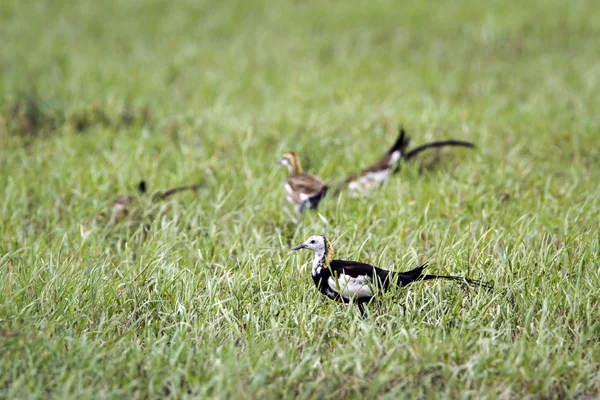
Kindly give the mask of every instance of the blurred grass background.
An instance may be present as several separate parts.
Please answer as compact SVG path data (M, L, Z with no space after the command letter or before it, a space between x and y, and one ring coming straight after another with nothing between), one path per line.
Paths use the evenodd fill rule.
M599 165L600 6L594 1L497 1L349 2L285 1L278 2L40 1L28 4L11 0L0 3L0 186L4 200L0 208L0 396L8 398L62 397L382 397L599 397L600 176ZM450 284L420 284L385 296L372 307L372 318L363 321L354 309L329 302L317 292L310 278L307 254L289 255L288 248L320 232L335 240L338 256L402 270L431 258L431 272L463 274L496 282L493 294L464 291ZM437 163L433 151L365 200L327 197L317 213L306 214L301 225L291 224L283 194L286 172L275 164L284 150L298 151L306 169L333 183L376 160L394 141L398 124L405 125L415 144L449 137L476 142L478 151L446 150ZM148 180L151 191L201 181L202 188L159 204L141 198L125 223L102 218L118 194L133 194L140 178Z

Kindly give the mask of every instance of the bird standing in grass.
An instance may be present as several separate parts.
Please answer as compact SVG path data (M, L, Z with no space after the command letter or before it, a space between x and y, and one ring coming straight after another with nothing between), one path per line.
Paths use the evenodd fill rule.
M131 195L127 196L120 195L122 196L118 196L113 205L112 212L113 217L116 222L122 219L127 215L129 211L129 207L136 201L136 197ZM137 188L140 195L146 194L147 190L147 185L145 180L141 180L138 184Z
M280 160L280 164L287 166L290 175L284 185L287 200L294 205L296 211L299 215L306 209L316 209L319 203L328 190L328 186L319 177L303 173L300 161L297 155L292 152L285 152Z
M323 236L317 235L311 237L303 243L291 249L294 250L306 249L316 252L312 268L312 277L317 288L330 299L347 303L352 301L358 304L360 310L364 313L364 304L370 301L379 292L388 290L392 285L405 286L415 281L439 279L451 280L491 289L491 284L458 276L423 274L426 263L412 270L405 272L397 272L385 270L371 265L359 262L333 259L334 251L330 241Z
M137 197L132 195L126 196L118 196L113 205L112 214L116 222L124 218L128 213L132 205L137 199ZM201 184L193 184L191 185L182 186L155 193L152 196L152 200L163 200L177 193L189 190L191 191L199 188ZM137 188L140 195L142 196L147 194L147 184L145 180L141 180L138 184Z
M455 140L437 141L422 145L410 151L406 151L410 141L405 130L401 127L397 140L382 158L376 163L348 177L343 183L342 188L347 187L351 194L355 196L366 193L386 181L392 174L399 171L399 161L403 159L407 161L416 156L423 151L432 148L436 148L448 146L457 146L471 148L476 146L470 142Z

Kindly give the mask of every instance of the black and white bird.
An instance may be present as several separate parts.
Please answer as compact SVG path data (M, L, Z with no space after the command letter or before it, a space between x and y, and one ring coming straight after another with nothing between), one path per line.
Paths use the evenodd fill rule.
M405 131L401 126L397 140L384 156L376 163L348 177L343 183L342 188L347 187L351 195L355 196L367 193L372 189L382 184L394 173L398 172L400 168L399 160L403 159L407 161L413 158L425 150L432 148L437 148L449 146L455 146L471 148L476 147L473 143L457 140L452 140L438 141L425 144L409 151L407 150L410 140Z
M287 166L290 176L286 181L284 186L287 200L294 205L296 212L300 214L307 209L316 209L324 196L328 190L328 186L324 183L322 179L316 176L303 173L300 161L297 155L293 152L285 152L280 160L280 164Z
M416 281L439 279L451 280L491 289L492 285L480 281L458 276L424 274L423 270L427 265L426 263L412 270L405 272L397 272L385 270L369 264L354 261L334 260L334 250L329 240L323 236L317 235L311 237L303 243L291 249L294 250L306 249L316 252L312 268L312 276L315 284L321 293L333 300L345 303L354 302L364 311L364 304L370 301L379 293L387 290L394 285L402 287Z

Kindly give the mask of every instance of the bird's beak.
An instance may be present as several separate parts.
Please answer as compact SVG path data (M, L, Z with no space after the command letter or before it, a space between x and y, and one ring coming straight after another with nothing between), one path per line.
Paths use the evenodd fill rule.
M306 248L306 245L305 244L301 244L299 245L294 247L290 250L298 250Z

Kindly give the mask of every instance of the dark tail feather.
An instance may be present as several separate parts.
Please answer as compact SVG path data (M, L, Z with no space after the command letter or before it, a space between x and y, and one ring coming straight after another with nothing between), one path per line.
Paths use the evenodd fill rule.
M412 270L404 272L392 272L392 277L395 278L400 286L405 286L419 279L423 275L422 271L427 267L428 263L427 262Z
M392 147L388 150L387 154L390 154L396 151L400 151L402 155L403 154L410 141L410 139L406 136L406 132L403 127L400 127L400 130L399 135L396 141Z
M408 152L403 158L406 160L413 158L423 151L432 148L436 148L448 146L456 147L477 148L474 144L470 142L457 140L447 140L445 141L438 141L425 144L415 148Z
M442 279L456 281L469 284L475 286L483 287L490 290L494 287L489 283L477 280L470 279L465 277L455 276L443 276L439 275L425 274L420 277L419 280L427 280Z
M138 187L137 188L139 193L141 194L145 194L147 191L147 184L145 180L142 180L138 183Z
M423 270L426 268L428 263L427 262L410 271L393 273L392 277L395 278L400 286L405 286L416 281L427 280L442 279L455 281L470 284L470 285L483 287L487 289L494 289L491 284L481 281L458 276L447 276L428 274L423 274Z
M160 192L156 193L153 197L156 201L156 199L161 200L166 198L174 194L184 191L191 190L195 190L201 186L201 184L192 184L194 185L190 185L178 187L162 192Z

